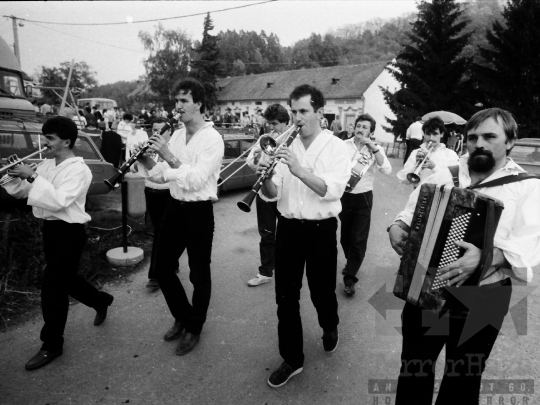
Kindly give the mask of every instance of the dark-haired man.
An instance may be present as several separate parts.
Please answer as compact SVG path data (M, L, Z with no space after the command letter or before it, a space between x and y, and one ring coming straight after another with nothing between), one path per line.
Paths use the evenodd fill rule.
M323 117L324 98L321 91L310 85L302 85L295 88L288 98L296 125L301 126L301 131L289 147L281 147L275 157L280 160L272 175L262 186L263 198L267 200L277 200L277 207L280 213L276 232L275 267L275 282L278 322L279 351L284 361L269 377L268 384L275 388L286 384L289 379L303 370L303 336L299 302L301 285L305 266L311 299L317 311L319 324L323 331L323 346L325 351L333 352L338 344L338 305L335 292L336 284L337 249L337 217L341 209L340 199L351 173L351 165L345 144L328 130L322 130L320 124ZM269 167L269 163L262 161L259 167L259 173Z
M33 214L38 218L43 219L43 242L46 264L41 294L42 311L44 322L40 337L43 343L41 350L24 366L28 370L34 370L44 366L63 353L63 336L69 308L68 295L97 311L94 322L96 326L101 325L107 316L107 308L113 303L113 296L104 292L100 292L77 273L78 265L87 238L84 225L92 218L84 211L86 196L92 177L91 172L81 157L76 157L73 151L73 147L78 135L77 125L69 118L57 116L47 120L41 128L45 139L43 144L50 149L45 153L46 161L35 170L24 164L18 165L8 171L8 175L19 178L4 186L7 192L17 198L28 198L28 205L33 206ZM18 158L14 155L7 159L11 162Z
M254 287L271 281L275 264L275 241L276 223L278 215L277 206L277 201L267 202L257 195L256 200L258 230L261 238L260 243L260 253L261 263L257 276L248 281L248 286ZM287 130L287 124L289 120L289 115L286 109L279 104L272 104L265 110L264 117L271 126L273 130L269 135L278 140L281 134ZM260 161L264 161L269 162L271 159L268 155L262 152L260 146L255 146L251 151L247 158L248 166L257 171Z
M164 336L164 340L169 341L181 338L176 350L177 355L187 354L197 345L206 317L211 295L211 282L210 263L214 228L213 201L217 200L217 185L224 149L223 139L210 122L205 122L203 114L206 98L204 87L197 80L187 79L174 86L176 97L176 108L185 127L176 131L168 142L162 135L155 134L149 139L150 148L156 151L162 162L155 162L147 153L139 158L138 169L142 176L156 183L169 183L172 199L165 211L157 247L156 276L160 287L175 320L173 326ZM185 249L189 257L190 280L194 287L192 304L188 299L185 291L175 272L178 266L178 261Z
M411 184L407 179L407 174L412 173L422 160L426 159L420 172L420 178L424 179L431 174L445 169L450 166L459 164L459 157L453 150L446 148L445 144L441 142L446 130L444 123L439 117L434 117L427 120L422 126L423 137L424 143L421 144L419 148L414 149L410 155L403 168L397 174L398 179L407 184ZM428 143L431 142L431 148L432 152L430 156L426 158L429 152Z
M505 204L495 235L491 266L477 287L463 287L475 289L476 298L465 319L448 312L436 314L406 302L402 315L402 327L403 343L401 357L401 366L396 395L396 404L428 405L432 403L434 387L435 364L442 348L446 345L446 363L445 372L439 390L436 404L478 404L483 371L509 308L512 286L510 277L530 283L533 277L533 268L538 269L540 261L540 212L537 205L540 200L540 180L530 179L513 182L525 171L508 156L517 138L517 124L509 112L496 108L492 108L476 113L465 126L468 154L461 157L457 179L460 187L475 187L482 193L500 200ZM466 251L461 258L441 270L441 279L459 287L474 273L480 262L482 251L469 243L458 241L456 245ZM404 209L388 229L391 245L400 256L403 252L420 191L419 187L411 195ZM454 180L450 170L440 170L429 177L424 181L438 185L454 185ZM440 332L431 327L442 322L446 325ZM460 343L463 332L471 336ZM472 326L477 330L465 329Z
M339 216L341 223L341 243L347 262L342 272L344 285L344 292L349 296L353 296L355 292L355 285L358 280L356 276L362 264L366 252L371 220L371 212L373 204L373 189L375 169L388 176L391 172L392 168L382 148L371 140L371 135L375 132L376 122L369 114L362 114L355 120L355 133L354 137L345 141L354 170L359 174L369 165L367 170L355 187L341 196L342 210Z

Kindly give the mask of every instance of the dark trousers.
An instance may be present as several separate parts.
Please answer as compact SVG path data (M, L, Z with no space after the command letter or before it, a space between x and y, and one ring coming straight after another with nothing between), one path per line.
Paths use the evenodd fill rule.
M413 151L420 148L420 147L423 142L423 140L421 139L411 139L410 142L409 146L407 149L407 153L404 162L404 164L409 157L412 152Z
M156 276L169 308L174 318L185 325L186 331L195 334L200 334L206 317L211 295L211 273L210 269L214 224L213 207L211 201L187 202L182 202L172 198L165 212L159 236L157 249ZM191 305L181 283L175 272L178 267L178 259L187 248L187 250L190 271L189 278L194 288Z
M256 204L258 228L261 239L260 242L260 249L261 265L259 268L259 274L269 277L272 277L275 266L275 242L276 224L279 213L277 209L277 202L267 202L257 195L256 200Z
M107 295L100 292L77 273L79 263L87 237L83 224L72 224L58 220L43 221L43 240L46 265L41 293L41 301L43 317L45 323L41 331L40 338L43 342L42 350L55 351L62 349L64 339L63 336L68 314L69 302L69 295L85 305L97 309L107 305Z
M341 199L342 206L342 210L339 216L341 223L341 243L347 262L345 267L342 272L344 276L344 280L350 280L356 283L358 280L356 276L360 268L365 256L370 227L371 217L371 213L373 202L373 191L358 194L344 193Z
M305 221L285 218L280 216L278 220L276 239L276 254L275 285L277 309L279 348L280 354L287 363L294 368L301 367L304 361L303 346L303 335L299 301L305 265L308 285L310 290L311 299L317 311L319 324L324 331L333 331L339 323L337 298L335 293L336 283L337 249L336 233L337 229L337 218L331 218L319 221Z
M171 199L170 189L153 189L146 186L144 192L145 194L146 206L148 214L152 223L153 229L153 237L151 261L148 273L148 279L156 279L156 272L157 248L159 235L165 211Z
M465 325L465 319L449 317L446 313L440 321L439 316L406 302L402 315L402 324L403 342L401 358L401 366L396 395L396 405L431 405L434 390L435 364L441 350L446 344L446 360L445 371L435 405L477 405L479 401L480 386L482 374L508 309L512 290L510 279L479 288L477 299L468 314L469 326L488 325L480 329L470 338L458 346L460 337Z

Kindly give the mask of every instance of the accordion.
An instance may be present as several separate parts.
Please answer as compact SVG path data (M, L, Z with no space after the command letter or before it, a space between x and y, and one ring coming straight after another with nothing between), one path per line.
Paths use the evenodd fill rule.
M470 289L466 289L448 286L439 279L439 270L455 261L463 255L464 250L454 245L455 241L464 241L472 244L483 251L479 266L469 278L464 282L462 286L477 286L491 265L493 249L493 238L504 206L502 202L473 190L447 186L439 186L432 184L422 184L411 224L408 240L404 250L394 289L394 295L422 308L439 312L444 309L461 316L467 308L462 298L458 299L458 289L460 296L475 293ZM474 300L473 296L468 298Z

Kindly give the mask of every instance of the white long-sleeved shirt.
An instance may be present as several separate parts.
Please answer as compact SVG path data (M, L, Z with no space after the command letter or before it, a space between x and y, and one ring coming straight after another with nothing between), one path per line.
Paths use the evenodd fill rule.
M447 167L454 166L459 164L459 158L455 151L448 149L444 144L440 144L433 152L430 157L430 159L435 165L434 169L425 169L424 178L428 177L430 174L438 172L447 168ZM423 143L420 148L412 151L403 168L397 174L398 179L402 181L405 184L412 184L407 180L406 176L414 171L416 164L416 156L421 149L425 153L427 153L427 143Z
M138 129L133 132L129 132L126 139L124 139L126 146L125 157L126 162L131 156L134 146L142 142L147 142L149 138L147 132L140 129Z
M505 204L494 238L494 248L500 248L512 269L491 267L486 274L495 273L479 283L482 285L497 282L510 276L530 283L533 277L533 268L540 269L540 181L532 179L503 185L495 187L479 188L477 191L500 200ZM417 188L411 194L404 210L395 218L410 226L419 194L421 188ZM510 158L507 158L507 164L482 182L486 182L510 175L515 175L526 172ZM440 185L453 185L452 177L449 170L443 170L428 177L424 182ZM471 183L467 164L468 154L460 158L459 179L460 187L468 187Z
M379 152L383 157L384 160L381 166L378 165L375 158L373 160L369 168L362 178L351 192L353 194L358 194L373 190L374 177L376 169L385 175L389 175L392 169L391 165L382 148L379 145ZM371 152L365 144L359 151L354 141L354 137L344 141L348 151L353 169L357 161L361 160L360 163L370 160Z
M33 207L33 216L46 220L60 220L70 223L86 223L92 218L85 211L86 195L92 180L92 174L82 157L74 157L65 160L57 166L54 159L48 159L35 170L38 176L33 183L20 179L16 179L4 186L7 192L17 198L28 198L27 204Z
M423 124L419 121L415 121L415 122L411 124L408 128L406 132L406 139L414 139L421 140L423 137L423 132L422 128Z
M128 137L128 136L132 134L133 130L131 123L127 123L123 120L121 120L118 124L116 131L122 138L123 145L124 144L125 144Z
M217 186L224 150L224 143L222 137L213 127L212 123L208 123L192 136L188 144L186 144L186 131L185 127L175 131L168 143L169 150L178 159L181 164L179 168L173 169L165 162L159 162L149 171L139 162L135 163L141 176L150 180L155 183L169 183L172 198L182 201L196 201L217 200Z
M261 193L261 197L267 201L278 201L277 206L280 213L287 218L314 220L320 220L338 216L342 209L340 200L351 173L351 163L347 149L343 141L334 136L330 130L323 130L313 141L307 150L298 136L292 143L290 148L297 157L301 166L323 180L327 188L325 196L321 197L290 172L288 166L282 163L277 163L272 180L277 188L277 197L270 199Z

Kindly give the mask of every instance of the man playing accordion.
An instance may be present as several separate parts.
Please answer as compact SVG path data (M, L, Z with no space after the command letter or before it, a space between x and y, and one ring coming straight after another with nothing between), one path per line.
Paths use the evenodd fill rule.
M470 287L475 295L474 305L469 306L465 317L455 317L443 310L441 314L425 310L408 302L404 305L402 316L403 341L400 372L396 395L396 405L411 404L419 405L432 403L434 384L434 367L442 347L446 344L446 365L436 404L478 404L482 373L509 308L512 286L511 278L521 281L530 282L533 275L533 267L540 264L540 181L529 178L522 181L524 170L508 157L517 137L517 125L510 113L501 109L493 108L478 112L470 119L465 128L468 153L460 159L458 177L452 175L450 170L441 170L428 177L424 182L439 185L453 185L457 180L460 188L471 187L478 188L479 192L504 202L504 207L493 241L493 257L491 265L477 287ZM456 261L440 269L441 280L459 287L474 273L480 262L482 250L469 243L458 241L454 244L464 249L464 255ZM417 188L411 195L405 208L388 229L391 245L398 254L402 255L421 188ZM425 325L436 325L444 316L449 328L435 332ZM466 325L475 325L465 341L460 341L460 337L467 335Z

